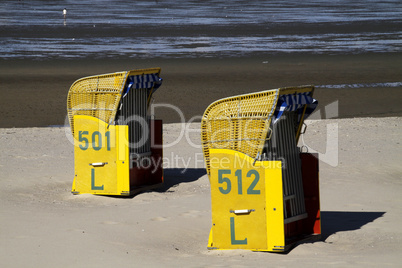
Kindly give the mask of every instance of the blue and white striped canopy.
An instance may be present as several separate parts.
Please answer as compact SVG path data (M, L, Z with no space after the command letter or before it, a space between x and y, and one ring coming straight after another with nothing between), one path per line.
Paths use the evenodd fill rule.
M161 85L163 80L156 74L143 74L145 75L141 75L129 76L127 80L127 85L125 91L125 93L123 97L127 95L131 88L132 89L150 89L154 88L153 89L152 95Z
M312 92L304 92L306 93L294 94L289 94L280 96L277 103L276 109L274 113L273 119L274 125L278 121L285 111L297 111L299 115L299 121L303 111L303 107L307 106L305 111L304 118L305 119L314 111L318 104L318 101L314 99L310 96Z

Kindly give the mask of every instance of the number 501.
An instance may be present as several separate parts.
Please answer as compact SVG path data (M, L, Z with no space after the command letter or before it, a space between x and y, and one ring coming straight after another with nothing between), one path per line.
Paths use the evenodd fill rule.
M93 149L97 151L99 151L102 147L102 134L98 131L94 131L90 136L88 131L79 131L79 135L78 139L82 144L79 145L79 148L83 150L87 150L89 146L89 139L87 138L91 137L91 144ZM108 130L105 134L106 144L107 150L110 151L110 133Z

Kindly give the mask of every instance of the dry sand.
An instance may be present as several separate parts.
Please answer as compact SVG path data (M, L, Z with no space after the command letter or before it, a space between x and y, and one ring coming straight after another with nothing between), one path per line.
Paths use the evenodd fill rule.
M376 118L339 119L310 121L304 140L308 146L322 153L337 151L338 155L335 167L320 161L320 181L323 241L299 245L287 254L252 252L243 250L213 251L206 250L211 221L209 182L202 161L201 149L194 145L199 145L199 133L187 130L199 130L199 123L188 125L186 134L179 140L180 132L187 126L182 124L164 124L165 185L161 190L143 193L131 198L121 198L87 195L72 195L70 191L74 173L73 158L73 147L69 140L69 128L0 128L0 172L2 189L0 193L1 228L0 237L1 244L0 257L1 267L153 267L321 267L328 265L335 267L400 267L402 263L402 231L400 227L402 220L402 169L401 165L402 121L400 117ZM335 138L337 132L339 137L337 150L326 149L327 140ZM189 168L184 170L189 159Z

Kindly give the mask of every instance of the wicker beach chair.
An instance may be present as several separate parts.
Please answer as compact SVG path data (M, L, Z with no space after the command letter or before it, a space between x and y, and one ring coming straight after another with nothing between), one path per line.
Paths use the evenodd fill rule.
M316 159L309 154L300 154L297 142L302 131L303 121L317 106L317 101L312 98L314 87L310 86L282 88L226 98L214 102L206 109L201 122L201 137L206 168L210 179L213 222L209 243L210 249L224 249L241 248L265 251L285 251L290 247L290 237L312 235L316 238L319 233L319 203L306 204L306 194L313 195L318 199L318 170L309 175L303 171L309 166L318 166ZM237 240L237 233L247 234L248 239ZM314 185L303 191L306 184ZM248 226L256 226L255 231L251 230ZM266 232L266 237L260 234Z
M72 134L74 138L75 152L75 177L72 190L73 194L86 193L109 195L130 195L138 191L148 189L163 183L163 173L161 165L162 151L162 120L151 120L148 111L151 96L161 84L160 68L149 68L87 77L80 79L73 83L68 93L67 102L67 110ZM142 168L141 163L150 163L147 168ZM151 145L151 140L156 142Z

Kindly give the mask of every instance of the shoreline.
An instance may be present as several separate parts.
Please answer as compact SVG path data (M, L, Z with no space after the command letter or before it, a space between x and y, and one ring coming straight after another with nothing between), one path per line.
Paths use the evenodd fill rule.
M163 58L141 59L96 59L92 58L64 60L20 60L0 59L0 112L3 116L0 127L30 127L58 125L64 125L66 116L66 99L69 88L77 79L87 76L140 68L162 67L161 77L165 80L154 96L154 104L166 103L175 106L182 111L186 122L191 119L198 120L205 110L213 101L226 97L282 87L311 84L317 85L366 84L396 82L401 82L401 69L402 53L386 53L384 54L335 55L316 55L300 54L278 55L259 54L248 57L214 58ZM399 101L402 97L402 87L398 87L338 88L340 89L316 88L314 96L319 102L318 111L314 118L342 118L402 116L402 109ZM170 108L159 108L154 115L168 123L180 122L180 116ZM329 116L325 114L325 105L337 105L338 112Z

